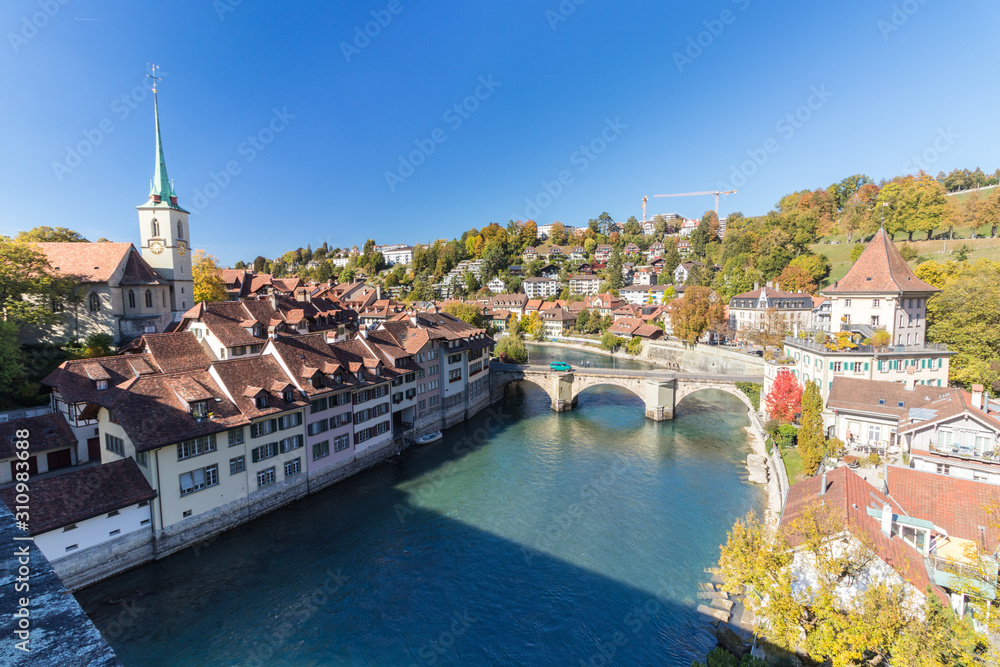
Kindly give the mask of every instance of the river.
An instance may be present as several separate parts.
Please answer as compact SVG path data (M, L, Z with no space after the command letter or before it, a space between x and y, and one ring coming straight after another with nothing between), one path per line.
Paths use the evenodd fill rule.
M697 584L707 579L703 569L714 564L733 520L751 509L763 510L764 489L748 483L743 463L748 452L745 407L725 392L701 391L679 403L674 421L658 423L645 419L642 401L619 388L599 387L583 392L574 412L553 414L546 394L529 384L520 384L491 410L445 432L445 440L405 451L401 456L208 542L80 591L76 596L126 665L685 665L702 658L715 644L712 626L695 611ZM596 366L608 358L588 355Z

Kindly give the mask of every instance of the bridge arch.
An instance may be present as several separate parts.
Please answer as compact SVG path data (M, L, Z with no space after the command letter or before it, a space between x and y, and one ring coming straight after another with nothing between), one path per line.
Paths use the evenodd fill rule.
M550 383L541 378L530 375L514 376L496 377L493 373L490 378L494 381L491 388L492 396L492 401L500 400L505 395L508 388L512 385L518 383L527 383L542 390L549 397L550 403L553 399Z
M625 390L640 401L645 402L645 384L644 379L639 379L635 380L600 377L594 378L578 377L573 384L572 403L576 405L579 397L582 393L589 389L601 386L610 386Z
M675 397L675 406L680 404L683 399L698 392L706 390L717 390L727 393L740 399L750 412L756 412L756 409L746 394L732 384L726 383L713 383L683 382L679 384Z

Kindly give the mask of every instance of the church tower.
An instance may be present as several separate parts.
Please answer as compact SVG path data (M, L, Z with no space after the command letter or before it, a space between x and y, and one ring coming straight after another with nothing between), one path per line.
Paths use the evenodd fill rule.
M178 205L176 194L167 174L159 122L155 67L152 74L153 83L156 154L155 170L147 202L138 206L142 258L164 279L170 282L171 311L183 313L195 305L194 299L190 242L189 213Z

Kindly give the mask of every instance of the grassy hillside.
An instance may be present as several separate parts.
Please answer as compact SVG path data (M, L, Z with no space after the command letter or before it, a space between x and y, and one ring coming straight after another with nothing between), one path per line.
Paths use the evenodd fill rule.
M988 186L975 190L969 190L947 195L948 197L953 199L958 202L963 202L978 193L981 198L991 193L992 189L999 187L995 185L993 186Z
M962 245L968 245L973 249L969 256L972 259L985 258L1000 262L1000 238L994 239L985 238L971 239L967 238L961 239L957 238L952 241L944 240L916 241L912 244L918 255L918 259L925 259L943 262L953 258L953 252ZM831 275L828 279L830 283L843 277L851 266L850 257L853 244L842 243L821 243L811 246L813 252L827 256L832 264ZM895 241L898 249L905 241ZM916 266L917 260L909 262L911 266Z

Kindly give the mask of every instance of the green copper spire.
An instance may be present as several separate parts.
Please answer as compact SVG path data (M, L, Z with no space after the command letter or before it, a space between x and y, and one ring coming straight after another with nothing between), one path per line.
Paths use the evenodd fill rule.
M176 195L168 177L163 149L158 113L158 106L156 82L160 80L155 74L157 67L153 66L153 73L149 76L155 81L152 90L154 97L154 113L156 144L156 164L149 197L158 196L161 204L173 208L179 208L175 202Z

